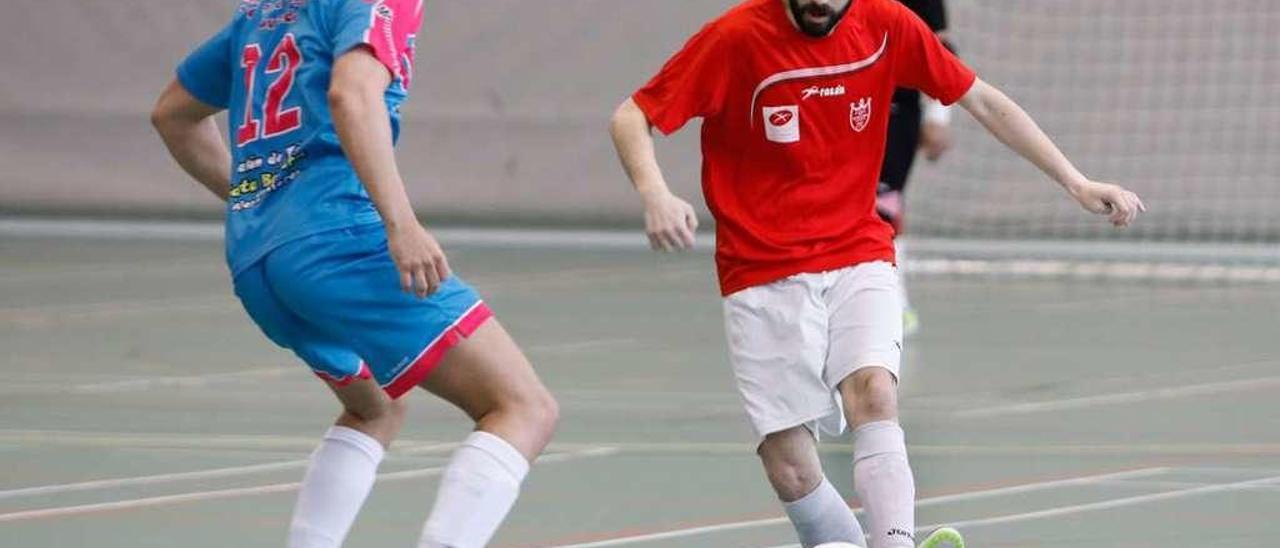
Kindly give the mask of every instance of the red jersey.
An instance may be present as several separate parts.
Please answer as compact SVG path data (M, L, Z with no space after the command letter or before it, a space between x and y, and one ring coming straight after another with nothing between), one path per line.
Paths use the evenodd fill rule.
M943 46L928 26L897 0L856 0L830 37L812 38L795 29L781 0L748 0L705 26L633 98L653 125L666 135L675 132L693 117L702 117L703 191L717 224L717 266L723 295L804 272L821 272L872 261L894 261L892 230L875 212L876 187L885 150L890 107L896 86L916 88L949 105L960 99L975 83L975 74Z

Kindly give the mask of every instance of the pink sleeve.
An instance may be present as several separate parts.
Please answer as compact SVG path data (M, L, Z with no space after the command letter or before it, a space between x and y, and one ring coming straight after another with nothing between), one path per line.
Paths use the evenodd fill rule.
M424 0L344 0L336 32L335 47L335 56L339 56L355 47L366 46L407 90L412 82L416 35L422 23Z

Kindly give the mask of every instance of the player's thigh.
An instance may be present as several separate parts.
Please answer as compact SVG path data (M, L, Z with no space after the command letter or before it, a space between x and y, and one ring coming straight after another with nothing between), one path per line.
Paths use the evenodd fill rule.
M844 269L827 295L831 313L829 327L830 349L827 355L824 376L827 385L833 388L855 373L870 368L883 368L896 379L900 372L903 338L903 308L899 277L894 266L886 262L871 262Z
M527 416L531 421L553 419L542 415L555 414L555 403L523 352L497 319L493 318L487 321L445 355L438 367L421 383L421 387L457 406L475 420L480 420L490 413L507 410Z
M820 274L803 274L737 292L724 299L725 326L730 360L738 389L758 442L769 434L830 417L839 421L838 407L822 375L824 359L828 349L827 310L821 299ZM838 432L840 425L831 422L825 429Z

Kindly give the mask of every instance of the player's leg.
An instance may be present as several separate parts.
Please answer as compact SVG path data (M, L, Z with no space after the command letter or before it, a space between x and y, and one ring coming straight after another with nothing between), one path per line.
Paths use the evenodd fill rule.
M341 545L372 488L378 467L391 443L398 434L405 420L406 406L404 402L392 400L373 379L358 378L342 385L330 384L344 409L312 455L300 489L291 522L289 548L335 548Z
M867 511L872 548L914 547L914 513L915 485L906 450L905 435L897 419L896 381L891 373L883 367L871 367L859 371L842 383L840 389L847 406L847 415L853 427L855 490Z
M512 505L531 459L543 449L557 420L557 406L515 344L502 329L476 291L455 275L424 300L400 291L399 274L389 254L383 227L373 224L304 239L278 249L267 261L272 275L290 283L280 288L281 301L332 336L345 337L368 365L374 379L391 398L399 398L419 384L459 406L477 421L477 427L447 465L432 516L424 530L422 546L460 548L485 545Z
M467 548L484 546L496 531L515 502L530 465L550 440L558 420L557 402L540 381L526 357L496 319L490 319L446 355L442 362L421 386L456 405L475 421L476 429L455 453L445 470L435 503L422 535L420 548Z
M826 311L816 296L821 275L805 274L741 291L726 298L724 308L731 361L737 384L759 444L758 453L771 484L787 512L804 547L830 542L850 542L864 547L863 533L850 508L826 479L819 463L814 434L820 422L836 423L829 429L838 430L842 427L839 406L821 375L826 350Z
M329 380L344 410L313 452L298 495L290 525L288 544L289 548L334 548L342 544L371 489L385 450L400 428L404 414L403 405L393 403L368 375L355 354L330 340L288 309L279 299L266 274L265 265L259 264L238 275L234 282L236 293L253 319L268 337L281 346L293 350L322 378Z
M815 435L805 426L797 426L767 435L759 446L758 451L770 483L783 505L787 515L796 530L802 546L808 548L829 542L847 542L865 547L865 538L857 519L839 493L824 475L818 455Z
M919 319L909 300L905 280L902 276L909 263L906 247L900 237L905 231L906 202L905 191L918 152L922 117L920 92L912 90L897 90L892 104L885 157L883 161L877 199L877 212L894 227L898 270L900 276L899 285L902 293L904 326L907 334L913 333L919 327Z
M872 548L913 547L915 486L907 455L903 430L898 424L897 373L901 358L902 331L900 294L897 287L897 275L891 265L878 261L844 270L828 294L831 311L831 344L826 373L828 382L837 387L844 403L845 414L854 429L854 471L855 489L867 513L869 541Z

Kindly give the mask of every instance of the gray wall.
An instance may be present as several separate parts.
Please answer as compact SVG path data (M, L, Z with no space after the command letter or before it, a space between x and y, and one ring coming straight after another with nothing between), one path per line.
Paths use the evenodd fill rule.
M1273 99L1280 95L1280 1L1257 0L952 0L954 38L975 69L1023 102L1090 174L1131 184L1147 196L1154 215L1133 235L1156 238L1274 239L1277 235L1280 112ZM619 170L605 132L607 117L618 102L646 79L699 26L734 2L721 0L429 0L414 95L408 104L400 156L414 200L426 216L463 216L502 222L527 221L639 223L637 204ZM188 49L223 24L234 6L233 0L140 1L7 0L0 41L0 209L215 215L219 206L173 167L145 122L150 103ZM1100 234L1034 172L1003 152L969 120L958 117L959 148L940 165L923 167L911 199L913 229L927 234L1092 236ZM699 201L696 125L659 146L669 179L679 191Z

